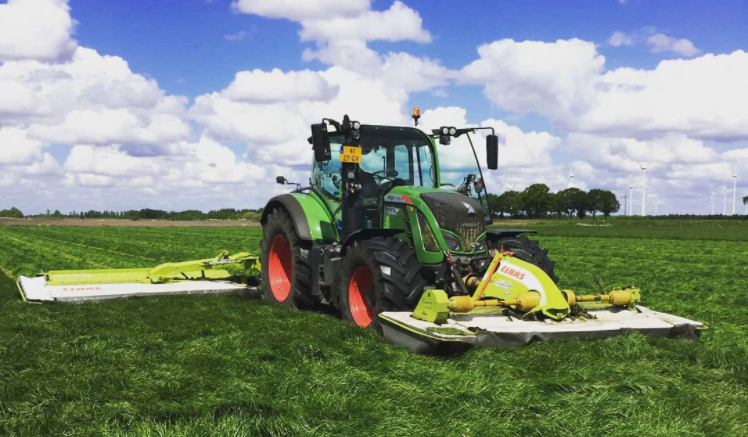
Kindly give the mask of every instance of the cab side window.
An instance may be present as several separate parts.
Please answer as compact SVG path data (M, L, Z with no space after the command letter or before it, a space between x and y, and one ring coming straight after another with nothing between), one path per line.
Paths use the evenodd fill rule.
M340 151L336 144L331 146L331 157L330 161L321 163L313 162L312 182L315 187L322 190L335 197L339 197L340 193L341 165L339 158Z

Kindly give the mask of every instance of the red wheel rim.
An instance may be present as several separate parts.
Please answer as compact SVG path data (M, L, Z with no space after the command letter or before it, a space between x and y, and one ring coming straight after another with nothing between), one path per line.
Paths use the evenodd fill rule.
M348 299L350 312L356 324L363 328L368 327L372 322L374 314L374 308L367 305L366 300L366 295L368 291L373 285L373 278L368 268L362 266L355 269L349 283Z
M271 245L268 258L268 275L270 289L275 299L280 302L284 302L288 298L291 288L291 280L293 272L292 267L292 257L289 242L283 234L279 234L274 239Z

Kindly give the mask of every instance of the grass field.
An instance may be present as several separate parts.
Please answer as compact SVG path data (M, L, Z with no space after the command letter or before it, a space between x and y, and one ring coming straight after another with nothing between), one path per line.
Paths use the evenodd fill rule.
M534 344L517 350L474 350L454 358L416 356L328 315L270 307L262 301L244 301L236 297L169 297L77 305L36 305L21 302L13 276L34 274L41 269L148 266L167 261L213 256L221 249L258 251L261 228L130 228L0 227L0 436L78 435L291 436L299 435L386 436L551 436L748 436L748 223L708 221L617 222L607 227L576 226L574 222L538 222L523 225L542 231L538 237L556 262L563 286L591 290L591 275L596 273L607 286L635 283L643 288L645 306L700 320L710 326L699 341L656 339L634 335L593 342L573 341Z

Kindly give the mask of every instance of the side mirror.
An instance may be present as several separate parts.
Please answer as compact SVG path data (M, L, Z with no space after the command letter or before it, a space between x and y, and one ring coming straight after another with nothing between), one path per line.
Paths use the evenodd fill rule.
M487 165L490 170L496 170L498 167L498 156L499 152L498 143L498 136L491 134L486 137L486 151Z
M475 192L480 193L484 190L483 180L481 178L477 178L473 184L473 189L474 187Z
M330 161L331 157L330 141L329 140L326 123L311 124L312 136L312 143L316 162Z

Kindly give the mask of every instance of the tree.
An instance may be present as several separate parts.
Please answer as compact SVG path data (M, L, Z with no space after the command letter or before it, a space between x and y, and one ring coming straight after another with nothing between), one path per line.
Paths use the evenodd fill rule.
M23 218L24 216L22 212L17 208L16 207L12 207L8 210L0 210L0 217L15 218Z
M610 215L610 213L620 209L620 205L614 193L608 190L598 189L591 189L587 195L587 209L592 215L594 221L597 212L602 212L606 218Z
M533 184L528 187L521 193L520 202L522 208L530 218L539 218L544 216L551 207L551 197L549 194L549 187L544 184Z
M550 193L551 202L551 206L549 212L557 215L560 220L564 212L566 212L564 205L564 196L560 193Z
M590 203L588 197L589 197L588 193L580 189L573 197L573 204L576 214L579 219L586 217L587 213L590 209Z
M487 196L487 202L491 211L494 216L499 216L503 218L504 212L505 212L502 207L499 196L488 193Z
M570 218L575 214L582 219L586 215L587 209L587 193L580 189L576 188L568 188L557 193L559 197L557 200L559 210L565 212Z
M488 199L492 212L501 216L502 218L506 214L511 217L516 217L519 213L520 208L519 201L519 193L515 191L509 190L498 196L490 195Z
M587 197L587 204L588 210L592 215L593 220L594 220L597 212L600 211L600 205L604 194L604 190L598 189L593 189L588 192Z
M609 217L611 213L619 210L621 206L616 196L613 192L606 190L602 190L602 194L598 201L597 208L603 214L605 218Z

